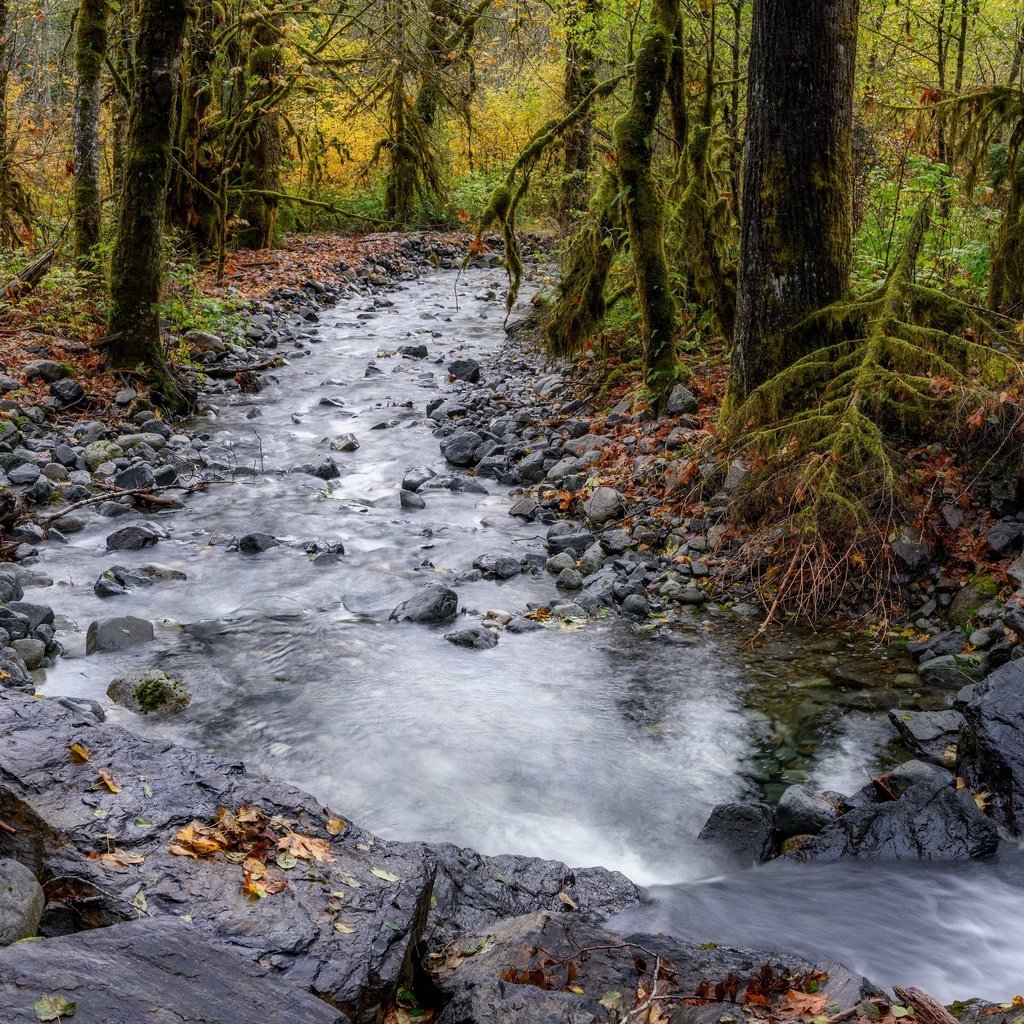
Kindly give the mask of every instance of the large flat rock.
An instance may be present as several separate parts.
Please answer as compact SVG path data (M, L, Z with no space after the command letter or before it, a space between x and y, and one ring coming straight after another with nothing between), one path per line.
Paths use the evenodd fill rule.
M247 774L241 764L226 764L199 752L145 741L114 725L98 724L51 701L4 694L0 699L0 818L19 829L16 837L1 832L0 851L32 866L70 908L74 928L133 919L143 898L149 914L190 918L198 930L336 1004L355 1018L376 1019L396 988L411 979L413 947L422 934L430 904L434 864L425 848L385 842L349 824L336 836L326 829L333 815L307 795L291 787ZM243 890L245 867L219 854L198 859L172 853L178 834L194 820L212 824L223 807L236 814L249 806L283 822L269 834L321 840L330 860L299 859L288 871L278 868L271 848L269 874L286 882L284 890L260 899ZM76 744L91 758L85 763L70 750ZM119 793L103 782L100 773L107 772Z
M50 700L0 693L0 818L19 829L15 836L0 830L0 853L30 866L44 883L50 902L41 930L48 935L117 924L144 914L188 919L198 932L333 1003L357 1021L380 1020L399 987L411 985L416 945L437 949L466 931L536 910L569 911L581 919L600 921L638 902L639 890L623 875L600 868L571 869L558 862L511 856L489 858L455 846L386 842L351 824L294 787L246 773L244 766L170 744L143 739ZM247 877L246 856L265 860L263 878ZM212 841L210 855L195 858L174 853L172 847L194 851ZM252 838L219 847L215 836L241 833ZM314 850L324 858L301 856Z
M622 1020L651 994L656 976L660 1010L666 1015L704 990L711 994L706 1007L709 1021L718 1021L732 1005L714 1001L715 987L731 978L736 984L735 998L742 1000L748 990L780 995L814 977L810 985L832 1005L846 1010L878 990L863 978L834 963L814 964L795 956L720 947L709 948L660 936L640 935L619 936L570 915L544 912L511 919L464 937L431 959L432 973L446 1007L438 1024L608 1024Z
M290 1024L338 1024L348 1019L323 1001L214 943L197 927L169 917L133 921L58 938L19 943L0 952L0 1019L7 1024L39 1024L34 1005L45 996L76 1004L73 1016L63 1018L79 1024L182 1024L265 1024L269 1020L286 1021Z

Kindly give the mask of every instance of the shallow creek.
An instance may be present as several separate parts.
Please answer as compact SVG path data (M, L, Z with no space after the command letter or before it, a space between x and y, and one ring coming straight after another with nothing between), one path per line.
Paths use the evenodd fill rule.
M877 688L837 686L828 674L838 661L877 658L830 642L790 640L783 654L744 650L742 630L724 613L702 613L689 628L647 631L612 621L503 637L492 652L461 649L443 641L444 629L388 622L391 609L431 579L454 577L482 553L542 551L543 528L509 517L506 488L487 480L488 496L428 489L423 511L400 511L397 484L411 465L446 470L423 407L445 384L449 355L494 356L503 341L501 303L478 296L503 283L495 271L439 272L383 293L394 305L350 301L324 314L308 353L280 370L262 393L216 400L214 415L193 425L237 475L186 498L186 509L156 516L171 536L147 552L106 553L104 537L132 520L95 519L66 546L44 545L41 567L55 578L55 588L30 593L68 617L60 636L70 655L48 672L41 691L101 699L111 678L126 668L158 666L181 678L195 695L191 708L170 720L146 721L114 707L108 715L140 732L211 750L307 789L362 825L390 838L452 841L488 853L515 852L619 869L649 889L647 903L629 915L628 926L669 930L682 937L786 949L844 960L880 983L919 984L943 999L978 995L1005 1000L1024 987L1024 869L1018 854L1001 854L999 863L948 868L854 864L803 866L777 862L755 871L733 872L695 839L713 804L809 777L824 788L853 791L890 756L884 711L907 697L923 707L937 703L887 664ZM552 578L542 575L458 585L463 610L515 610L554 597ZM84 656L83 630L93 618L130 613L157 620L157 642L125 653ZM104 568L154 561L186 571L188 582L168 582L102 601L91 587ZM283 545L255 556L228 550L229 539L255 530L275 535ZM347 553L337 563L314 566L300 541L341 540ZM343 475L329 484L289 469L331 453ZM330 452L322 440L350 432L360 441L354 453ZM431 352L424 362L391 355L399 345L424 342ZM904 678L904 695L884 680ZM384 372L365 378L371 359Z

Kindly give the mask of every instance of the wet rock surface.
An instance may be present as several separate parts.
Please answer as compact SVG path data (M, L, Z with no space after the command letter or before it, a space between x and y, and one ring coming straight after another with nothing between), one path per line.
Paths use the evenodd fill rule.
M272 1018L294 1024L340 1024L348 1018L309 993L276 979L273 972L234 954L212 941L197 927L169 917L133 921L40 942L26 943L0 951L0 1018L7 1024L37 1024L36 1003L48 995L56 1008L72 1002L75 1007L62 1018L81 1024L137 1024L141 1021L186 1021L190 1024L261 1024Z

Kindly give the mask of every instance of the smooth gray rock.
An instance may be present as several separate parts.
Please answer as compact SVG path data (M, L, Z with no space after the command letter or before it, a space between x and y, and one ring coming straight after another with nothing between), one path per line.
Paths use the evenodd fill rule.
M784 839L799 835L815 835L836 820L837 808L809 785L796 784L789 787L785 790L778 802L775 820L780 837Z
M51 383L70 376L70 371L66 366L53 360L37 359L24 364L22 371L28 381L41 380Z
M496 631L482 626L471 626L445 635L445 639L452 644L477 650L485 650L492 649L498 645L498 635Z
M449 621L455 617L458 611L458 597L455 591L439 583L433 583L427 585L422 591L398 605L391 613L390 619L398 621L420 623L441 623Z
M957 690L964 686L983 679L988 667L988 660L983 652L964 654L948 654L933 658L920 666L918 672L924 682L934 687L951 690Z
M107 551L135 551L156 545L160 539L166 536L165 531L144 523L128 526L116 531L107 537L106 542Z
M262 553L281 544L275 537L265 533L255 532L243 536L237 540L237 548L240 552L252 554Z
M523 570L522 562L510 555L500 554L485 554L476 558L473 563L473 567L480 570L484 578L506 580L520 575Z
M716 845L744 864L756 864L770 859L776 855L776 834L773 810L769 806L759 803L726 803L715 806L699 835L699 839Z
M598 486L584 504L584 511L590 522L596 526L603 526L613 520L620 518L624 510L624 506L622 496L616 489L605 486Z
M466 359L456 359L449 363L448 368L448 372L453 378L471 383L475 383L479 382L481 374L481 367L479 362L473 359L468 358Z
M426 508L426 501L418 494L410 490L403 489L399 491L400 507L406 510L422 510Z
M477 462L477 453L483 442L482 436L471 430L459 430L441 442L441 451L446 460L453 465L460 466L469 466Z
M11 647L22 659L27 669L31 671L39 667L46 656L46 644L38 639L27 637L11 641Z
M0 947L37 935L45 903L44 891L32 871L23 864L11 859L0 859ZM5 979L0 967L0 986Z
M270 966L259 966L213 943L198 927L171 917L133 921L16 946L0 953L0 1018L7 1024L39 1024L33 1006L43 995L58 996L75 1005L74 1014L60 1017L69 1024L130 1024L174 1022L193 1024L266 1024L270 1019L295 1024L338 1024L349 1019L301 987L279 978Z
M153 625L150 621L132 616L121 616L97 620L89 624L86 640L86 653L91 654L98 651L119 651L153 641L155 635Z
M695 395L686 387L682 384L677 384L672 389L666 402L665 412L674 415L688 415L699 411L699 404Z

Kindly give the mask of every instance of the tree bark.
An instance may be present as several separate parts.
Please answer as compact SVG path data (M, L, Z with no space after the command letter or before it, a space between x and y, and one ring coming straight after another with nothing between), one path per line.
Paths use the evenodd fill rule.
M566 112L573 111L596 85L596 75L594 46L597 12L596 0L570 0L565 13L566 41L563 105ZM587 199L587 180L592 164L593 136L593 113L589 110L566 133L564 141L563 177L559 197L559 220L562 231L567 233L575 216L585 210Z
M615 122L614 131L617 176L626 197L625 206L636 285L646 377L659 405L676 374L675 330L676 313L664 243L665 210L664 198L652 170L655 127L672 64L677 25L680 16L678 0L653 0L649 23L635 60L633 90L629 109Z
M120 195L118 222L111 262L109 333L113 340L109 348L110 363L117 368L144 368L165 392L170 390L160 345L159 304L162 281L161 248L171 156L175 105L183 36L188 8L185 0L141 0L134 50L131 108L123 161L123 188Z
M852 260L852 112L858 0L755 0L749 70L749 94L743 189L744 211L729 403L741 402L752 391L807 353L787 332L806 315L841 298L847 292Z
M74 101L73 143L74 159L74 255L80 267L94 269L94 248L100 242L101 220L100 159L101 151L99 126L101 74L107 48L107 0L80 0L77 25L75 57L76 83Z

